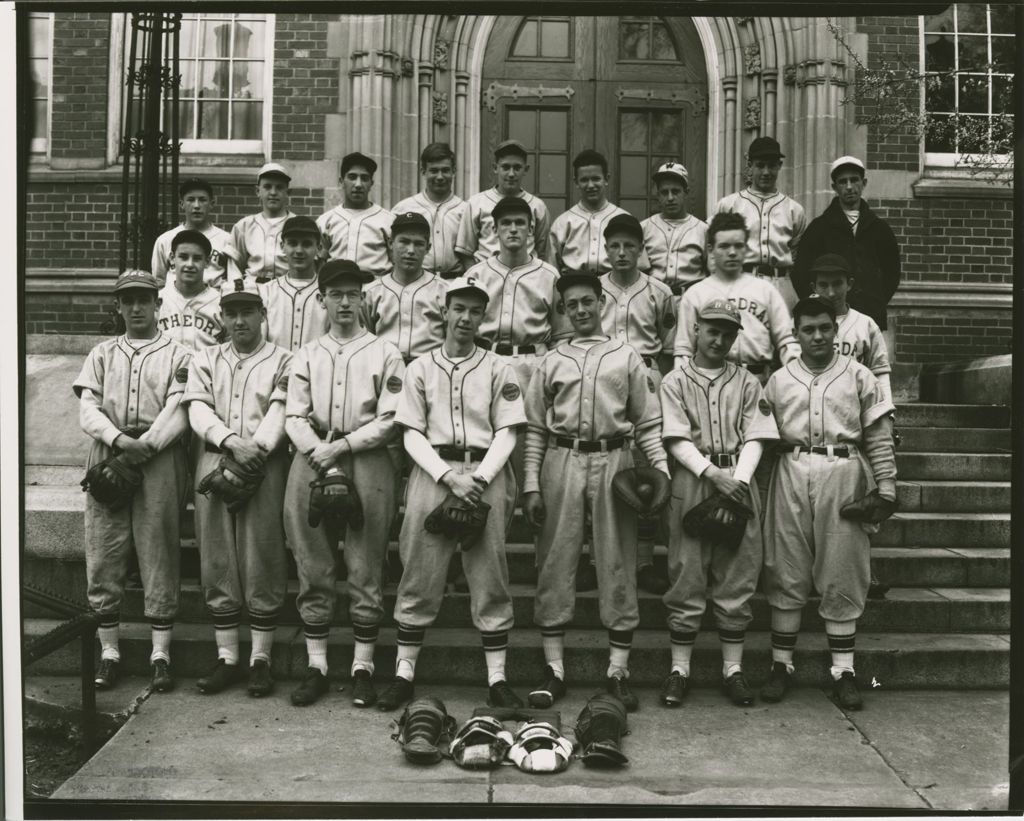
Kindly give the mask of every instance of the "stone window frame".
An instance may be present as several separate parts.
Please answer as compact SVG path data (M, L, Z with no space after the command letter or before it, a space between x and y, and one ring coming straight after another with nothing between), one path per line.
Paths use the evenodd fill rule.
M29 54L30 62L45 59L49 67L47 76L46 97L46 120L45 137L31 136L29 154L36 159L49 158L53 103L53 52L55 17L54 12L31 12L27 15L30 27L33 19L47 19L49 25L47 43L47 50L45 55ZM33 90L32 105L41 98L36 96Z

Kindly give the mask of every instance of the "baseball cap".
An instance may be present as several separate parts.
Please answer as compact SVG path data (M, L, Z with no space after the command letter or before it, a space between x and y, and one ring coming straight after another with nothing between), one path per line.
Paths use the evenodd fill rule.
M494 153L495 160L502 156L513 154L520 156L524 159L528 159L528 153L525 147L520 141L513 139L509 139L501 142L496 146Z
M429 223L423 215L415 212L405 212L407 213L398 214L394 219L391 226L391 235L396 236L399 232L406 231L415 231L429 237L431 233L431 229Z
M643 229L638 219L630 214L617 214L609 220L604 230L603 235L606 239L613 234L618 233L628 233L643 242Z
M311 235L320 238L321 234L320 230L316 223L312 218L305 216L292 216L287 219L284 224L281 231L281 237L298 234Z
M159 282L150 272L139 269L128 269L121 273L114 284L113 291L115 293L129 289L148 289L159 292L160 288Z
M210 183L198 177L193 177L187 179L179 185L179 198L183 199L185 195L191 191L201 190L206 192L211 197L213 197L213 190Z
M189 243L197 245L203 249L206 256L209 257L212 251L212 246L209 239L201 232L193 229L186 229L178 232L171 241L172 254L181 244Z
M262 306L263 302L254 280L248 280L240 278L235 280L231 283L225 284L220 299L220 306L251 304Z
M773 137L759 137L753 140L747 152L748 159L763 158L784 158L785 156L781 151L780 145Z
M592 274L567 272L561 275L556 282L556 288L562 296L567 289L573 286L582 284L593 288L598 296L602 294L603 290L600 277Z
M376 172L378 165L373 159L359 152L353 152L344 156L341 163L340 173L343 177L353 166L359 166L364 168L373 176Z
M716 299L710 301L703 306L698 313L698 319L703 320L718 320L728 322L735 325L739 328L743 327L739 311L734 304L727 300L723 299Z
M481 296L486 302L489 301L489 293L477 284L477 278L472 276L460 276L447 281L446 298L459 293L472 293Z
M494 207L491 212L492 219L496 222L500 218L508 214L517 213L523 213L532 219L532 212L528 203L524 198L516 197L503 197Z
M656 182L662 177L671 177L681 179L684 183L688 184L688 170L680 163L670 161L659 166L651 178Z
M832 162L830 169L830 178L834 179L836 171L843 166L848 165L854 166L866 173L866 168L862 161L853 156L846 155L839 158Z
M291 177L286 170L284 166L279 163L273 162L268 162L261 167L257 174L257 182L264 176L270 175L283 177L285 180L290 181Z
M830 253L819 256L815 259L811 266L810 273L842 273L851 276L853 272L846 258L839 254Z
M318 288L322 290L338 281L347 280L355 280L362 284L367 284L375 279L374 275L364 271L353 261L345 259L328 260L320 269L317 278Z

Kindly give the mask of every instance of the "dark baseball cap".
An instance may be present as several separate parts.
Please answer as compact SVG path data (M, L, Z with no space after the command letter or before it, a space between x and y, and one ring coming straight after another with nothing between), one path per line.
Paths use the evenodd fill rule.
M637 218L630 214L617 214L609 220L604 230L603 235L606 239L610 236L616 233L625 233L629 234L643 242L643 230L641 224Z
M341 164L340 173L343 177L352 167L359 166L365 168L373 177L378 167L377 163L371 158L359 152L352 152L343 157Z
M603 292L603 288L599 276L593 274L568 272L560 276L556 281L556 287L560 294L564 296L565 291L569 288L575 285L586 285L594 290L599 297Z
M723 321L734 325L742 329L742 323L740 313L733 303L725 299L716 299L708 302L698 311L698 319L706 321Z
M321 232L315 221L311 218L307 216L292 216L287 219L282 227L281 234L282 237L292 235L309 235L314 236L319 239L321 236Z
M220 298L220 303L221 308L231 305L242 305L246 304L262 306L263 302L254 280L235 279L231 285L225 285Z
M402 232L416 232L429 237L431 233L431 229L429 223L422 214L414 212L405 212L407 213L398 214L394 219L391 226L391 235L394 236Z
M181 244L189 243L198 245L203 249L206 256L209 257L212 251L212 246L209 239L202 232L192 229L186 229L179 232L172 238L171 243L172 254Z
M774 138L765 136L766 137L759 137L752 141L747 153L748 159L763 158L784 158L785 156L781 151L780 145Z
M183 199L187 193L192 191L201 190L207 193L211 198L214 196L211 184L205 180L197 177L193 177L186 180L179 185L179 199Z
M322 291L335 282L347 280L353 280L363 284L371 282L375 279L374 275L364 271L353 261L345 259L328 260L319 270L317 278L318 288Z
M529 204L524 198L507 196L498 201L492 210L491 215L494 221L497 222L499 218L508 214L517 213L525 213L532 221L532 212Z
M529 158L527 150L523 144L519 141L514 139L509 139L501 142L496 146L494 153L495 161L504 155L514 154L520 156L525 160Z
M841 273L851 277L853 272L846 258L839 254L829 253L817 257L812 264L810 271L811 274L822 273Z

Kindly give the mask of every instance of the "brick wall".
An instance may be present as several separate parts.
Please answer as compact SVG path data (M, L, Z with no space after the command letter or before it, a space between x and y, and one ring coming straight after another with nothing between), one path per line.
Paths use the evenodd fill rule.
M901 363L948 363L974 358L1011 353L1013 320L1008 311L1002 316L971 317L959 315L903 316L897 317L897 361Z
M53 36L52 113L50 143L53 159L103 158L106 150L106 129L110 15L97 12L75 12L55 14Z
M290 14L276 16L274 64L274 94L272 116L273 158L296 161L324 159L325 124L324 115L337 111L339 74L338 61L327 57L327 23L338 15Z

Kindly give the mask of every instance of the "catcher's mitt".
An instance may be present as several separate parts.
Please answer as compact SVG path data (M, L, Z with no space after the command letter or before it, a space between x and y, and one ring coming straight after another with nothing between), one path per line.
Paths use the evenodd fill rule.
M683 529L689 535L734 549L739 545L747 526L747 521L755 516L754 511L748 506L716 492L706 499L693 507L683 517Z
M435 508L425 519L424 528L428 533L445 535L455 539L460 543L463 550L469 549L477 543L485 528L490 505L481 501L474 508L453 494L449 493L442 503Z
M135 492L143 481L143 474L139 469L129 463L122 456L112 456L92 466L80 483L83 491L89 492L96 501L112 510L118 510L129 504Z
M893 515L897 509L897 502L880 496L879 491L875 489L861 498L845 505L840 510L840 516L846 519L859 522L873 524L879 524Z
M664 509L668 502L671 488L669 478L657 468L644 466L623 470L615 474L612 481L612 488L616 496L643 517L654 517Z
M325 518L328 523L341 529L349 527L357 531L363 527L364 521L362 504L354 482L341 469L331 468L323 476L311 482L307 523L312 527L318 527Z
M197 488L197 492L204 495L214 494L224 501L229 512L236 513L244 507L255 493L265 476L265 471L262 466L257 470L251 470L243 466L228 456L221 456L218 466L201 480Z

